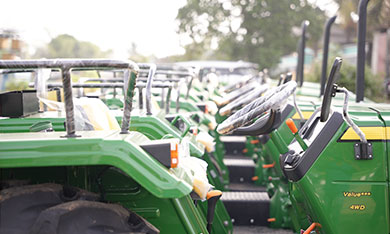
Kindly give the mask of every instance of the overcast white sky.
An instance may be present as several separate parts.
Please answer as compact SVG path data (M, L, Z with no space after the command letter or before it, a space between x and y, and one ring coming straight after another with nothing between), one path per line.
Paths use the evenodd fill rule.
M184 53L184 49L180 46L180 39L176 32L177 24L175 20L178 9L186 4L186 0L113 0L109 1L95 0L67 0L63 1L53 0L1 0L0 28L12 28L19 31L23 40L30 44L30 51L49 42L52 37L65 33L75 36L79 40L89 41L97 45L104 50L113 49L115 58L127 58L132 41L137 44L139 52L145 55L155 54L158 58L175 54ZM323 7L330 8L324 3L332 0L309 0Z
M159 57L185 52L180 46L179 36L175 33L177 25L175 19L178 9L186 4L186 0L114 0L108 1L94 0L68 0L64 1L50 0L1 0L0 28L12 28L19 31L23 39L32 47L41 46L50 41L51 37L66 33L74 36L80 40L89 41L97 45L104 50L113 49L116 58L127 58L132 42L136 43L140 53L147 55L154 54Z

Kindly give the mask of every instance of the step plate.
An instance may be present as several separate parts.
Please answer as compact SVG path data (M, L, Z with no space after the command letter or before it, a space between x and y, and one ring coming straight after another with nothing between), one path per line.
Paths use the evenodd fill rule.
M230 158L225 157L227 158L223 159L224 164L229 167L229 166L244 167L255 167L255 165L254 161L250 158L242 158L242 157L235 159L237 158L233 158L229 157Z
M252 177L255 176L255 164L253 160L249 158L245 157L238 157L226 156L224 160L223 159L224 164L228 167L229 173L229 178L231 183L253 183L252 181Z
M290 230L282 229L273 229L268 227L260 226L234 226L233 229L233 233L236 234L255 234L259 233L264 234L294 234L294 232Z
M267 218L269 218L269 214L270 200L266 192L224 192L221 198L228 212L232 219L234 225L253 225L268 226Z
M265 192L251 192L233 191L225 191L222 196L221 199L223 201L256 201L261 202L265 201L266 202L270 200L268 194Z
M225 148L227 154L231 154L238 155L242 154L242 153L245 148L246 137L242 136L221 136L220 139L224 144Z

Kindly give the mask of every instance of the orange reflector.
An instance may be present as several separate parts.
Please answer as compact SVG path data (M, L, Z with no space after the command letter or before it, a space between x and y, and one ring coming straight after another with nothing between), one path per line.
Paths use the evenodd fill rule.
M252 181L256 181L260 178L258 176L254 176L251 178Z
M298 130L293 121L290 117L287 121L286 119L286 123L289 128L294 135L297 131L298 133Z
M242 150L243 153L247 153L248 152L248 148L247 150L246 148Z
M250 142L251 144L255 144L259 143L259 140L251 140Z
M273 168L275 166L275 162L271 163L273 164L265 164L261 167L266 168Z
M208 114L209 113L207 103L205 106L205 114Z
M176 168L178 164L178 143L171 143L171 168Z
M310 234L316 227L320 227L322 226L318 223L312 223L307 230L302 233L305 234Z
M190 129L193 135L196 135L194 136L198 135L198 128L196 127L191 127L191 129Z
M211 190L213 191L209 191L206 196L207 200L213 197L219 196L223 194L222 193L220 190Z
M276 218L269 218L268 217L267 222L275 222L276 220Z

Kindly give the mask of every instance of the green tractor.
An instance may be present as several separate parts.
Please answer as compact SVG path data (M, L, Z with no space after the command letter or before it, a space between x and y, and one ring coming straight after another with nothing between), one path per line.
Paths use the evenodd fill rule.
M215 231L212 226L215 208L221 192L209 189L203 161L189 156L188 145L178 139L150 140L140 132L129 132L130 120L136 78L138 73L138 66L132 62L105 60L28 60L24 61L1 61L0 69L30 69L47 68L61 71L65 100L66 132L52 132L47 128L34 127L44 131L31 133L9 133L1 135L0 162L1 185L0 198L0 207L2 215L0 229L1 233L103 233L107 232L114 233L132 232L145 233L209 233L213 230L217 233L229 233L228 225L221 225L226 229ZM117 130L89 131L76 131L77 122L82 121L74 110L72 94L71 71L78 70L95 70L99 69L126 69L129 75L121 128ZM12 115L8 111L14 107L24 115L30 113L31 109L38 108L37 100L28 92L12 92L2 94L2 116ZM200 204L207 199L206 214Z

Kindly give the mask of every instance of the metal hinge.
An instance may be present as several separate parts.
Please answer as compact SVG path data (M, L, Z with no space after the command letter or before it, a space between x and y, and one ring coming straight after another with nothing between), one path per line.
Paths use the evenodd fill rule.
M373 159L373 156L372 143L369 142L365 143L360 142L354 144L355 158L357 160L369 160Z

